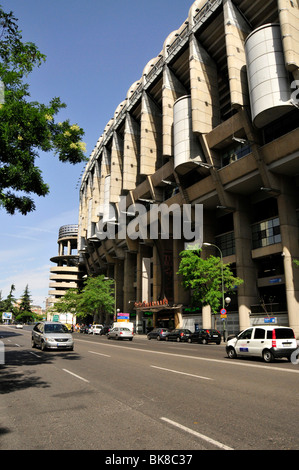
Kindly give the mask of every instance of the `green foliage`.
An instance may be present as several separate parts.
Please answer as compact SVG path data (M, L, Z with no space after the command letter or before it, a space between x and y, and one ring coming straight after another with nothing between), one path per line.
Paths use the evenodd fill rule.
M32 314L31 307L31 299L29 289L27 284L21 297L21 303L20 301L18 312L19 310L19 314L28 313Z
M23 323L32 322L36 320L37 315L34 313L30 311L23 311L14 317L17 322Z
M2 296L0 296L0 311L3 312L10 312L14 313L16 310L14 306L13 306L15 302L15 298L13 294L14 290L15 292L15 287L12 283L9 294L6 299L2 299Z
M78 289L69 289L64 296L49 309L50 310L54 312L61 313L72 313L77 314L77 308L80 297L80 295Z
M45 57L33 43L23 43L21 33L18 28L17 21L12 12L6 14L0 6L0 77L3 95L0 100L0 205L10 214L14 214L16 210L25 215L35 209L35 205L31 195L46 196L49 191L48 185L44 182L41 171L34 163L39 151L47 152L52 151L58 155L60 161L75 164L88 160L85 156L85 145L81 140L85 132L77 124L71 125L69 120L56 123L54 118L65 105L59 98L53 98L48 105L29 101L30 94L28 85L23 80L33 69L45 61Z
M201 258L201 249L196 250L187 250L180 253L181 259L178 274L182 275L182 283L185 288L192 290L192 298L193 304L210 305L213 313L219 313L222 302L222 273L221 258L213 256L209 256L206 260ZM224 290L225 294L232 293L235 287L243 283L243 280L234 276L228 264L223 264L223 270Z
M82 313L86 316L89 314L98 314L98 315L102 313L113 314L115 301L114 296L114 283L110 280L106 280L104 276L102 275L95 277L88 277L85 283L84 288L82 291L81 296L78 307Z
M113 314L114 312L114 288L113 281L105 279L103 275L96 277L90 277L85 280L84 287L80 293L78 289L70 289L63 297L60 301L55 303L51 310L56 312L65 313L69 312L77 315L78 318L85 318L91 315L98 315L102 313Z

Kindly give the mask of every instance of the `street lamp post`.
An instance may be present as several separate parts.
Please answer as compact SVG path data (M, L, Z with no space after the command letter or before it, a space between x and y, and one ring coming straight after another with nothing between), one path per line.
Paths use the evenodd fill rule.
M224 290L224 282L223 263L223 256L222 251L217 245L207 242L203 242L203 246L212 246L218 249L220 253L221 265L221 270L222 288L222 311L225 307ZM226 320L227 319L223 318L223 336L224 342L226 339Z

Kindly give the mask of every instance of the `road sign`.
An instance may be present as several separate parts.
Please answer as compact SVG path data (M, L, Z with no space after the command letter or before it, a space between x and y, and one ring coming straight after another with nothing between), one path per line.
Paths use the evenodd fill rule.
M227 312L225 308L222 308L220 311L221 315L225 315Z

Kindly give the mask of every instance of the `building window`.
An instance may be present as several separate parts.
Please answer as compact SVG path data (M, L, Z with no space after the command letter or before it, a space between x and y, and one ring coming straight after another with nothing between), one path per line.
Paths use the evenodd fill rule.
M281 242L280 225L279 218L278 217L271 219L260 222L256 224L252 225L252 235L253 249L262 247L274 244Z
M234 231L227 233L215 237L216 243L216 245L221 249L223 256L223 257L235 254L235 244Z
M246 143L235 144L226 149L226 151L222 154L221 159L221 167L222 167L226 166L243 157L250 153L251 153L251 147L249 143L245 142Z

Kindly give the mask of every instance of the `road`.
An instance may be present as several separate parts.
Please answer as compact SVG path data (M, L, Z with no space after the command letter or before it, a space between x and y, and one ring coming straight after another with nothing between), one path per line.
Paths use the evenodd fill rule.
M5 363L0 366L1 387L0 420L0 449L5 450L137 450L179 450L183 452L201 450L248 450L263 449L274 450L299 449L298 422L298 400L299 366L282 360L267 365L258 359L243 359L231 360L226 357L224 345L203 345L150 340L136 336L132 342L108 340L106 336L91 336L74 333L75 351L42 351L31 348L31 331L25 327L22 331L9 326L0 326L0 339L5 350Z

